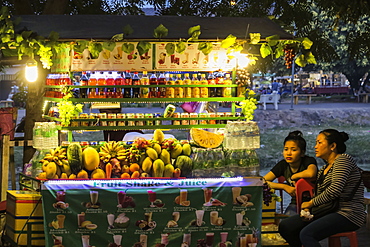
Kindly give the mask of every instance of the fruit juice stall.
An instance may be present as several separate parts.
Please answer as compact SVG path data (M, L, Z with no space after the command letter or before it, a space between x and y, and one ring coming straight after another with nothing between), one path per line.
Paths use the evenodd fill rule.
M247 84L243 79L243 72L237 69L240 62L247 57L235 51L244 46L231 34L223 41L211 39L209 35L203 40L198 40L201 26L193 26L187 31L191 37L186 41L172 37L162 42L142 35L136 39L125 39L126 34L115 35L112 41L86 41L84 34L70 47L65 47L54 61L53 71L45 80L45 98L44 119L61 125L61 130L68 133L67 141L57 145L48 139L55 137L48 128L35 129L34 145L40 149L38 155L32 162L30 177L40 181L44 219L45 246L72 246L75 242L84 247L95 246L223 246L261 246L262 194L262 183L259 177L259 163L255 149L259 147L259 132L257 123L249 120L256 104L251 97L247 99L243 89ZM137 138L132 141L113 141L73 142L73 131L106 130L138 130L155 130L151 138ZM95 113L90 109L82 113L82 103L99 109L120 107L132 103L164 103L168 106L163 114L152 114L144 111L140 114L118 113L109 115ZM198 110L206 102L231 102L230 112L223 112ZM171 133L172 129L190 130L191 141L164 137L163 128ZM191 105L185 102L194 102L197 107L181 112L175 112L169 103ZM219 18L188 18L192 22L203 22L218 29ZM169 33L163 25L158 25L154 30L154 37L159 40ZM38 27L48 26L53 17L47 16L47 25L37 16L33 16ZM230 18L235 26L242 20L252 22L257 18ZM243 115L235 110L239 102L244 102ZM255 25L272 25L266 20L261 18ZM152 18L151 26L167 18ZM134 26L143 17L136 17L129 23ZM27 241L21 236L21 246ZM84 18L79 15L68 18ZM65 33L64 39L71 39ZM130 17L121 16L129 21Z

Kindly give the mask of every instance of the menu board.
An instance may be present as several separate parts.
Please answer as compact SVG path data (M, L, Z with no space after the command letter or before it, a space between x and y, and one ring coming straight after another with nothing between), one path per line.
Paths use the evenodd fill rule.
M176 179L167 180L163 179L95 180L69 180L47 181L42 186L42 193L44 216L45 238L47 247L57 246L108 247L157 247L172 246L185 247L196 246L219 247L234 246L247 247L260 246L260 239L262 199L262 183L259 178L238 178Z

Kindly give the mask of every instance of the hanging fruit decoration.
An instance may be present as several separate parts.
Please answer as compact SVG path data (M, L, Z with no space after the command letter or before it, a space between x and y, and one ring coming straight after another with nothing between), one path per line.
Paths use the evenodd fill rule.
M290 69L292 66L293 60L294 62L295 52L294 47L290 46L291 45L286 45L284 48L284 54L285 64L287 69Z

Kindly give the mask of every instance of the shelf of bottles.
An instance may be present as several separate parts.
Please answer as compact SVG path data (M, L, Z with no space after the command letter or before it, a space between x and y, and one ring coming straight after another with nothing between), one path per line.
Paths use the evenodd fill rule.
M233 102L231 106L231 112L206 114L202 113L177 113L171 118L164 118L161 113L151 114L137 114L131 117L130 113L104 114L83 113L77 118L72 120L70 126L63 128L67 130L109 130L152 129L160 128L173 129L187 129L202 126L202 128L224 128L227 121L241 120L241 116L235 110L235 102L243 101L245 97L235 97L237 85L233 82L231 73L216 72L204 73L177 73L151 72L149 75L147 71L139 72L96 71L88 72L75 72L71 78L68 74L49 74L46 80L45 100L51 102L59 102L63 96L62 87L71 87L74 97L68 100L78 103L97 103L101 102L122 103L165 103L188 102ZM44 117L58 122L57 112L48 112Z

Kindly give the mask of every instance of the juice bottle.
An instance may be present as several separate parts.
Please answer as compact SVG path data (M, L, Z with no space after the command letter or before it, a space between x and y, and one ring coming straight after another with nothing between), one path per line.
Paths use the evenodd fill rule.
M175 96L175 89L172 87L166 87L166 98L174 98ZM169 79L167 81L167 85L173 85L175 84L175 80L174 75L169 75Z
M120 88L115 88L115 97L118 98L123 98L123 96L122 89Z
M101 71L98 76L97 81L97 85L106 85L106 79L103 71Z
M88 84L88 80L89 80L87 76L87 74L84 70L84 72L82 72L82 75L80 79L80 85L83 86L87 86ZM81 98L87 98L87 88L80 88L80 94Z
M216 75L216 85L224 85L224 75L220 69ZM216 96L214 97L222 97L223 95L223 88L221 87L217 87L215 88L215 92Z
M109 71L106 79L106 85L115 85L115 78L113 76L113 72L111 71Z
M175 87L175 98L184 98L184 91L183 87ZM175 82L175 85L183 85L183 80L181 78L181 74L177 74Z
M193 87L192 90L192 97L195 98L200 98L200 88L198 87ZM192 85L199 85L200 83L200 82L197 77L197 74L193 74L192 77Z
M207 87L200 87L200 97L203 98L208 98L209 96L209 91ZM206 76L207 75L203 74L201 76L200 84L203 85L208 85L208 79L207 81Z
M128 70L125 72L125 76L124 85L129 86L133 85L132 84L132 78L131 74L129 70ZM132 91L131 87L129 88L124 88L123 97L126 98L132 98Z
M192 96L192 88L190 87L184 87L184 97L187 98L191 98ZM184 76L183 84L186 85L191 85L192 82L189 76L189 73L185 73Z
M90 77L88 81L88 85L90 86L94 86L97 85L97 81L96 74L95 72L92 72Z
M156 87L150 87L150 91L149 96L151 98L157 98L158 96L158 88ZM150 77L149 80L150 85L158 85L158 83L157 78L155 73L153 72Z
M216 85L216 79L212 72L210 72L208 78L208 85ZM211 97L216 97L216 88L214 87L209 87L208 90L208 96Z
M116 72L115 74L114 85L125 85L125 79L122 77L120 72Z
M134 72L134 75L132 79L132 85L140 85L140 77L138 76L138 72ZM132 97L135 98L139 98L140 96L140 87L133 87L132 90Z
M226 87L222 88L223 90L223 97L232 97L232 88L230 87ZM232 85L232 81L230 77L231 77L229 73L228 72L225 76L224 83L224 85Z
M147 71L143 71L142 77L140 79L140 85L149 85L149 78L147 74ZM145 87L141 87L140 90L140 97L143 98L149 98L149 90L150 92L149 88Z
M167 80L164 73L162 71L159 76L157 82L158 80L158 85L166 85ZM164 87L158 87L158 94L159 98L166 98L166 88Z

